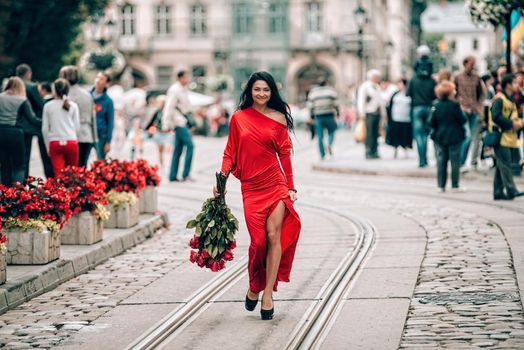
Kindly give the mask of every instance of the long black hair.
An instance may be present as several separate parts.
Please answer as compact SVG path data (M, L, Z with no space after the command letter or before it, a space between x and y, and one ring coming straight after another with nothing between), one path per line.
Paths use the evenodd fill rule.
M283 100L279 93L277 85L274 79L270 73L264 71L260 71L252 74L240 96L238 109L242 110L251 107L254 102L252 94L252 88L255 82L259 80L265 81L268 85L271 91L271 95L267 104L269 108L273 109L282 113L285 117L287 126L289 131L293 131L294 127L292 118L289 106L286 101Z

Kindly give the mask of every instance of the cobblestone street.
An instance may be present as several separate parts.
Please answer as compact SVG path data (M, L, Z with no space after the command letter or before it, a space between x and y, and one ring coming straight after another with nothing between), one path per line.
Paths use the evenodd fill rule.
M348 214L367 219L377 230L377 239L366 260L344 295L335 318L322 338L322 349L420 349L475 349L479 348L520 349L524 348L524 316L522 301L524 252L522 239L524 210L523 201L493 206L489 198L491 182L481 179L468 180L468 194L436 195L434 189L434 179L416 179L381 176L370 177L311 171L312 163L316 163L316 144L308 142L305 133L298 132L294 163L300 198L296 206L303 219L303 231L299 244L291 283L282 285L275 298L276 318L268 323L261 323L257 315L246 314L243 304L247 282L245 272L216 298L210 300L201 312L166 342L165 349L195 348L281 349L308 308L320 301L318 296L333 271L356 244L356 229L343 216ZM198 139L193 183L163 183L160 192L160 208L167 213L171 225L143 243L44 294L0 315L0 349L122 349L172 311L181 308L190 301L191 295L216 275L189 263L187 242L192 235L184 224L198 212L202 201L208 197L225 139ZM243 218L238 180L230 180L227 200L239 219ZM241 219L239 246L235 251L235 261L247 253L248 236ZM337 150L349 149L355 145L341 132Z

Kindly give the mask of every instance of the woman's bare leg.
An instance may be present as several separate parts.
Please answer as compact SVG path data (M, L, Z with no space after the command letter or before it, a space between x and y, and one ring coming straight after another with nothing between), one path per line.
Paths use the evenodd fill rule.
M276 280L281 258L282 252L280 239L282 226L285 214L285 210L286 208L284 202L280 201L274 210L268 218L266 225L268 251L266 261L266 285L262 299L262 309L270 309L273 307L272 300L273 287Z

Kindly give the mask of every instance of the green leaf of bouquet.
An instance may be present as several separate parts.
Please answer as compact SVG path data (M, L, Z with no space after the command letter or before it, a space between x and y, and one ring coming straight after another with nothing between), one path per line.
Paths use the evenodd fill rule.
M187 222L186 228L188 229L192 229L196 227L196 220L191 220Z
M195 233L196 236L200 236L202 234L202 230L201 226L196 226Z
M215 225L215 220L213 219L208 223L208 227L214 227Z

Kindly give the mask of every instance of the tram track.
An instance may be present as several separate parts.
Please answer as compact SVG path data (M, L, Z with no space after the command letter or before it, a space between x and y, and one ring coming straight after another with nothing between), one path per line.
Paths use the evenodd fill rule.
M365 258L371 249L376 238L376 231L372 225L364 219L357 216L349 215L333 209L323 208L311 203L301 203L301 206L322 214L336 215L346 226L350 225L357 236L352 250L346 254L320 290L290 336L285 349L305 349L319 343L336 315L344 296L351 285ZM247 273L247 256L243 256L240 260L200 288L189 297L183 306L173 311L130 344L126 349L132 350L162 348L193 322L210 304L234 285ZM198 200L188 196L170 193L163 193L164 196L194 201ZM190 191L201 190L197 187L191 186Z

